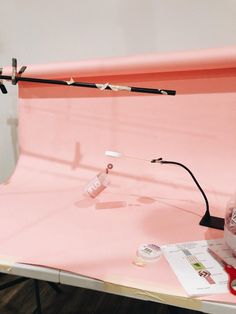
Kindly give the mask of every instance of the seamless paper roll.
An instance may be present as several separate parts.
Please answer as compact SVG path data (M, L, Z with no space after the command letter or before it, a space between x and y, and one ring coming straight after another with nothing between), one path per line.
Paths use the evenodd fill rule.
M23 83L19 83L19 135L20 157L15 171L9 181L0 186L0 249L1 255L14 257L15 261L52 267L155 293L166 293L181 296L187 296L164 257L144 267L138 267L133 264L137 249L142 243L152 243L159 246L164 244L222 237L221 231L207 229L198 225L205 210L203 199L188 174L178 167L153 164L142 161L161 157L186 164L198 179L209 199L212 214L223 217L227 199L235 191L236 155L236 47L211 50L105 59L70 63L27 66L24 76L70 79L100 83L108 82L112 84L134 86L175 89L178 94L174 97L142 95L119 92ZM110 185L95 198L84 196L84 188L111 161L114 168L108 173ZM105 155L104 151L115 151L138 159L119 158L115 160ZM220 299L234 303L236 299L227 294ZM4 68L4 74L10 73L10 68Z

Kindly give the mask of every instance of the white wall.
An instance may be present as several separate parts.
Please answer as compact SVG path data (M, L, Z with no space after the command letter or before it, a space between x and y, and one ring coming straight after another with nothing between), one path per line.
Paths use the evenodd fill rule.
M143 53L186 50L192 49L227 46L236 44L236 0L116 0L5 0L1 0L0 37L0 66L11 64L11 57L17 57L20 64L39 63L55 61L69 61L100 57L129 55ZM0 95L0 181L4 180L12 173L17 157L17 88L9 86L9 95Z

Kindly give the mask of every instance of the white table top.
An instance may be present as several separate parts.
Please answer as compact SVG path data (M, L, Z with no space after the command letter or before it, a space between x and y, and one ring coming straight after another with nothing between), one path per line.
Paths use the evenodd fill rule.
M110 293L142 300L157 302L184 308L201 311L206 313L219 314L223 313L226 314L234 314L236 310L236 305L217 302L210 302L192 298L186 298L177 296L162 294L154 294L150 292L123 286L116 285L99 280L60 270L44 267L25 264L15 263L13 264L4 260L0 261L0 272L3 273L15 275L35 279L54 282L93 290Z

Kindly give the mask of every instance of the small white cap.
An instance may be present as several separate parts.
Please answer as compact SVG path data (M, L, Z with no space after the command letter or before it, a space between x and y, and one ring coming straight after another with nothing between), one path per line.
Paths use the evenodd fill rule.
M118 158L122 156L123 155L119 152L111 151L105 151L105 155L108 156Z

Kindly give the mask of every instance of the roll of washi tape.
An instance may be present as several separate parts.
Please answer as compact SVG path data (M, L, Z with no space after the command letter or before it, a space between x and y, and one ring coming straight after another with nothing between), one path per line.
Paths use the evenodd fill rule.
M142 244L144 245L140 245L137 251L137 256L141 258L145 261L153 261L157 260L161 256L162 252L160 247L158 245L154 244Z
M145 266L147 263L157 261L160 257L162 254L161 248L158 245L154 244L141 244L137 250L136 255L137 255L134 261L134 264L138 266Z

